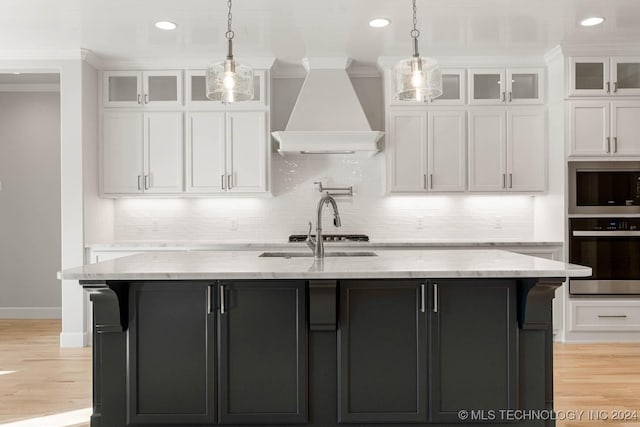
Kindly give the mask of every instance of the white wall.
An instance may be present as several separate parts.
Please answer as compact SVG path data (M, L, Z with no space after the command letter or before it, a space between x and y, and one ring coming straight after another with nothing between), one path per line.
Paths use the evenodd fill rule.
M60 155L60 94L54 92L40 93L0 92L0 179L2 186L0 193L0 318L59 318L61 314L61 296L60 283L55 276L61 264Z
M274 152L272 157L273 198L239 198L177 199L171 200L125 199L116 200L114 206L114 237L116 241L137 240L149 240L284 241L289 234L306 233L308 221L313 219L319 195L312 182L320 180L333 186L354 186L356 194L352 199L342 198L338 200L343 227L337 231L330 225L325 228L325 232L365 233L376 239L500 240L533 240L534 229L533 196L503 195L458 195L384 196L385 161L384 152L372 158L360 159L342 156L282 157ZM284 129L302 83L302 79L275 79L272 88L272 131ZM384 116L382 83L380 78L353 78L353 82L373 130L384 130ZM331 224L328 211L325 224Z

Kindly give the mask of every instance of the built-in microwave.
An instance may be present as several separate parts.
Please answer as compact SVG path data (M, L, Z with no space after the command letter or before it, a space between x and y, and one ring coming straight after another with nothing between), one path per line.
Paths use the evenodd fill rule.
M607 215L630 214L640 214L640 162L570 162L569 167L569 214L600 214Z

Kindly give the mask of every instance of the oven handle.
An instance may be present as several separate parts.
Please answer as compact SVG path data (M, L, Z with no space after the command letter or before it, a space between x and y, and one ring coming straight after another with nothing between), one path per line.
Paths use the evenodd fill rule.
M572 232L572 235L578 237L622 237L631 236L640 237L640 231L631 231L627 230L613 231L581 231L577 230Z

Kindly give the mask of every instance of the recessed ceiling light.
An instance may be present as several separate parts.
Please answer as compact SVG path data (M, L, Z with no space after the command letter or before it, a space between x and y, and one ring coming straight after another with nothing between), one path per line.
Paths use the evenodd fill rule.
M600 17L591 17L583 20L579 23L583 26L593 26L601 24L604 20L604 18Z
M12 74L16 75L20 75L22 73L20 72L13 72Z
M177 28L177 24L174 23L169 21L159 21L155 23L155 25L158 29L167 30L174 30Z
M389 25L391 21L389 19L385 18L375 18L369 21L369 26L373 27L374 28L381 28L385 27Z

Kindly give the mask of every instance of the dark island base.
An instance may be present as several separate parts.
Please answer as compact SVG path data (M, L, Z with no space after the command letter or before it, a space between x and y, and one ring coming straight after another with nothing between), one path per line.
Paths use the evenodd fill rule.
M363 280L307 281L294 280L178 282L82 282L94 303L94 410L91 427L179 427L249 424L259 426L303 425L329 427L344 425L374 427L477 425L555 426L555 420L497 421L491 418L491 409L500 419L499 410L550 411L553 407L551 301L561 279L451 279L443 280ZM482 422L460 419L457 410L481 410Z

